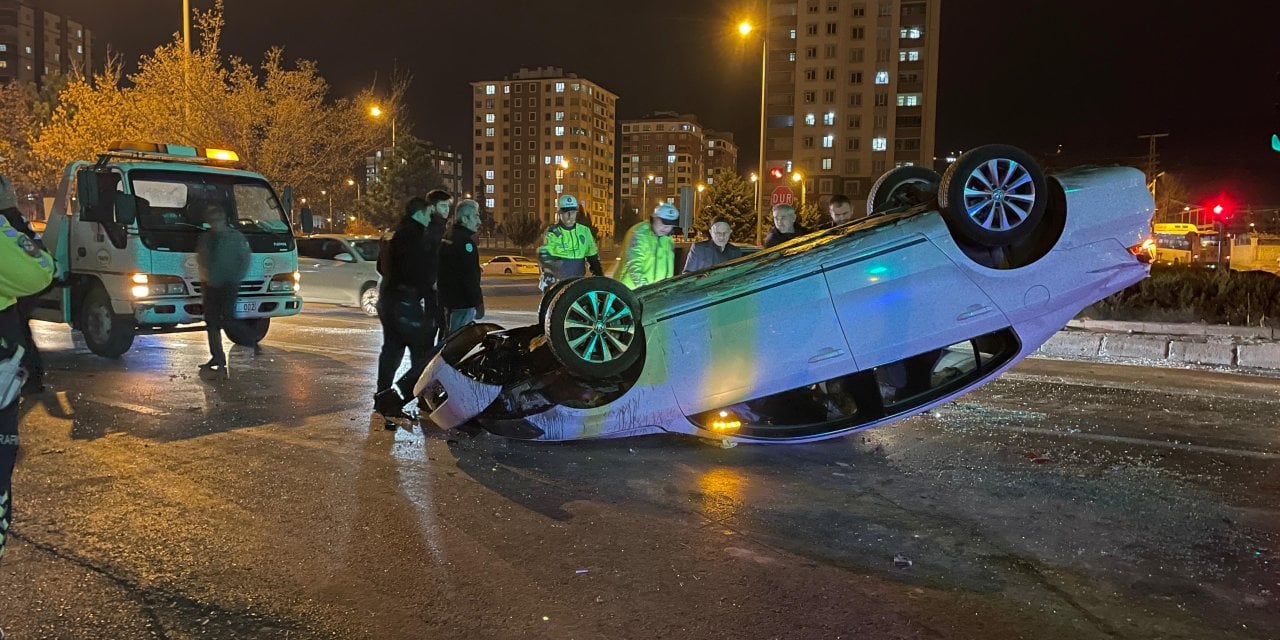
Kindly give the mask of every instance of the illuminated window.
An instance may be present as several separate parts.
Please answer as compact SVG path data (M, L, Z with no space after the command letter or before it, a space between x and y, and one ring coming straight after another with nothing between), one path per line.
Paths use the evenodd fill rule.
M7 44L0 44L0 52L7 52Z
M835 112L827 112L823 118L824 125L830 126L835 124L836 116Z
M834 142L835 138L834 134L828 134L822 137L821 146L824 148L831 148L834 146Z
M555 114L554 119L557 121L563 121L564 119L564 112L560 111L556 111Z
M485 200L486 206L488 208L494 208L495 206L495 199L491 198L489 198Z
M675 155L668 155L667 158L667 163L669 164L673 164L676 162L677 156Z
M674 153L676 150L676 145L672 144L673 145L668 145L667 148L668 153Z
M495 172L491 169L485 171L485 176L486 180L493 180Z
M496 85L490 84L485 86L485 95L494 95L496 92Z
M914 27L905 27L900 29L900 38L907 39L921 39L921 28L917 26Z
M788 59L791 63L796 61L796 52L792 51L788 53Z
M883 151L887 150L887 138L883 137L873 137L872 140L872 151Z
M897 106L919 106L920 104L921 94L899 94L897 97Z
M563 93L565 89L565 83L561 82L556 82L554 91L558 93Z
M804 117L804 124L807 126L814 126L816 122L815 113L807 113Z
M487 184L485 187L485 193L489 194L493 194L495 191L495 185L491 184Z
M493 127L489 127L485 129L485 136L488 137L493 137L495 134L495 128Z
M794 40L796 39L796 29L790 29L789 32L789 39Z
M889 80L889 73L886 71L877 71L875 78L875 84L880 85L888 84Z
M821 158L821 169L825 171L831 171L833 164L833 158Z
M899 58L900 62L912 62L920 60L920 50L901 50L899 53Z
M496 120L495 114L491 113L487 113L485 116L485 123L494 123Z

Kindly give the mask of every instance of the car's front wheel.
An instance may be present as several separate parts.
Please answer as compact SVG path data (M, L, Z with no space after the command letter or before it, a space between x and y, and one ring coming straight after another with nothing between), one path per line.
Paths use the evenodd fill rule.
M263 340L268 332L270 325L270 318L253 318L249 319L236 319L229 322L225 325L224 330L233 343L242 346L255 346Z
M629 288L614 279L599 277L577 278L564 284L550 301L543 326L552 353L572 375L595 379L618 376L637 363L642 356L644 346L640 331L641 312L638 300Z
M378 306L379 294L378 285L371 283L367 283L361 290L359 296L359 302L361 310L368 316L375 317L378 315Z
M118 358L130 349L135 335L134 318L114 313L109 294L100 286L94 286L84 298L79 319L79 327L82 331L87 346L94 354L109 358Z
M928 168L917 166L905 166L892 169L882 175L871 187L867 201L867 216L902 210L930 202L937 196L941 177L938 173Z
M1046 209L1048 197L1047 181L1043 170L1030 155L1018 148L1007 145L985 145L967 152L948 168L943 176L939 192L939 206L954 232L963 238L986 247L1006 246L1024 240L1033 234Z

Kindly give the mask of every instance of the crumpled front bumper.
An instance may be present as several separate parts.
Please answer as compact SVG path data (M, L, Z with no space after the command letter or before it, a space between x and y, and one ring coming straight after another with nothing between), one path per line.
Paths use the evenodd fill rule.
M414 387L414 394L419 400L419 411L442 429L450 429L461 426L478 415L496 399L501 390L500 386L483 383L464 375L447 362L442 355L437 355L428 365Z

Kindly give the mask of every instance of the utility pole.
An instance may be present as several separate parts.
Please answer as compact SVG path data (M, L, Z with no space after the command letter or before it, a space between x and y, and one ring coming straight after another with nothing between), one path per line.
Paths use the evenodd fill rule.
M1138 136L1139 139L1148 139L1149 143L1146 172L1147 177L1149 184L1153 184L1157 173L1158 164L1157 143L1157 139L1168 137L1170 133L1158 133L1154 134L1147 134Z

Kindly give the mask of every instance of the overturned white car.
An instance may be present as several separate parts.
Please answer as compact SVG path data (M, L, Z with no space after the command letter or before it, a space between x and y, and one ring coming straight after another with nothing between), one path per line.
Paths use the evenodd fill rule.
M539 325L507 330L491 324L470 325L451 336L415 387L423 413L443 429L473 423L506 437L548 441L672 432L740 442L803 442L838 436L913 415L968 392L995 377L1032 352L1086 306L1145 278L1149 268L1139 246L1149 230L1153 206L1142 172L1128 167L1082 168L1047 177L1028 155L1013 147L992 144L964 154L943 176L916 166L888 171L871 190L868 218L809 235L747 257L631 291L606 277L561 282L545 296Z

